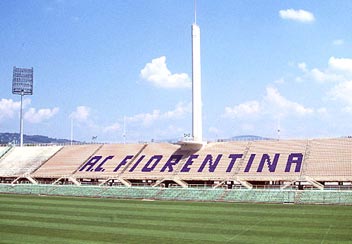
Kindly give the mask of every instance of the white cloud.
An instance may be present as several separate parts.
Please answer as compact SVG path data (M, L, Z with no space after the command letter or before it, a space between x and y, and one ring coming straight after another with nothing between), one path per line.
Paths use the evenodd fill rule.
M300 104L289 100L281 95L277 89L273 87L267 87L266 92L267 93L264 99L267 104L268 104L268 108L272 109L277 113L281 115L285 115L294 113L298 115L302 116L310 114L314 112L314 110L310 108L307 108Z
M344 81L345 77L344 76L333 71L331 67L332 67L330 60L329 63L329 68L323 71L317 68L314 68L310 70L307 67L306 63L302 62L297 65L300 70L306 75L305 78L311 79L318 82L337 82ZM303 77L297 77L296 80L299 81L303 81Z
M185 114L191 112L192 107L191 106L192 104L190 103L186 104L182 102L179 102L175 107L175 108L176 109L165 112L162 116L163 118L168 119L180 118Z
M151 125L153 121L158 120L160 117L160 110L154 110L150 113L143 113L137 114L131 117L126 117L126 121L129 122L140 122L144 125L147 126Z
M315 68L310 71L310 73L311 75L314 80L322 82L330 80L329 79L329 75L323 72L316 68Z
M103 132L106 133L115 132L120 130L121 129L121 125L119 123L115 123L109 126L105 126L107 127L103 128Z
M158 58L153 59L151 62L146 64L144 68L140 72L140 77L143 79L148 81L155 86L163 88L187 88L191 87L191 81L189 77L186 73L180 73L172 74L169 70L166 64L166 58L167 57L163 56Z
M329 93L332 99L342 101L346 103L350 106L352 106L352 81L345 81L347 82L343 82L335 86Z
M78 122L87 122L90 115L90 108L85 106L78 106L75 111L70 114L70 118Z
M17 102L12 100L13 99L1 99L0 102L0 121L7 118L13 118L13 117L20 109L20 101ZM31 100L29 99L24 99L23 102L23 107L25 107L31 103Z
M34 108L30 108L24 115L24 117L28 122L33 123L40 123L51 118L59 112L59 108L56 107L52 109L39 109L38 111Z
M305 74L304 78L309 78L319 82L335 82L333 87L326 91L327 97L332 100L339 101L343 103L345 107L341 108L345 112L349 112L352 108L352 79L352 59L348 58L338 58L331 56L328 62L328 66L323 72L317 68L311 70L307 69L307 67L305 63L298 64L298 68L302 70ZM322 109L318 109L316 113L323 114L327 114L327 110Z
M306 63L303 62L298 64L298 68L304 72L305 72L309 71L307 70L307 66Z
M222 116L226 117L233 118L245 117L249 115L251 115L258 114L260 111L260 106L259 102L255 101L249 101L235 106L233 107L226 107L225 110L225 114Z
M287 9L285 10L281 10L280 9L279 14L282 19L287 19L302 22L313 22L315 19L314 15L312 13L305 10L297 10L291 9Z
M344 40L342 39L337 39L333 41L333 45L338 46L340 46L344 44Z
M191 104L186 104L181 102L176 105L175 109L162 113L160 110L156 109L149 113L142 113L135 115L131 117L126 117L126 121L129 122L140 122L145 126L150 126L154 121L161 120L176 119L180 118L185 114L191 111Z
M11 99L1 99L0 102L0 120L6 118L12 118L16 112L20 109L20 102L16 102Z
M44 121L49 119L59 112L59 108L55 108L51 109L47 108L37 110L37 109L33 108L29 108L28 111L24 112L24 119L31 123L40 123ZM8 118L13 118L15 114L19 113L20 108L21 104L20 101L14 101L11 99L1 99L0 102L0 120L2 120ZM30 99L24 99L23 102L23 106L24 110L28 105L32 104Z
M341 75L335 74L328 71L322 71L316 68L315 68L310 71L310 73L311 77L315 80L319 82L327 82L336 81L340 81L344 78Z
M352 73L352 59L348 58L340 58L330 57L329 62L329 66L334 69L337 70L342 71L346 71Z
M222 117L236 118L247 117L255 115L261 115L259 116L268 115L279 116L281 117L289 115L295 116L293 115L303 116L308 115L314 113L314 110L306 107L296 102L291 101L286 98L280 94L277 88L270 86L266 88L266 95L259 101L250 101L237 105L233 107L225 107L225 112Z

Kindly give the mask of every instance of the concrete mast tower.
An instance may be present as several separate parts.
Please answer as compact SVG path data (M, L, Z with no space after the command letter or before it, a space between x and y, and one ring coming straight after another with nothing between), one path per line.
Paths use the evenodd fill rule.
M196 0L195 2L195 20L193 25L192 23L192 133L193 141L202 143L203 140L202 135L202 109L201 86L201 68L200 45L200 29L196 22Z

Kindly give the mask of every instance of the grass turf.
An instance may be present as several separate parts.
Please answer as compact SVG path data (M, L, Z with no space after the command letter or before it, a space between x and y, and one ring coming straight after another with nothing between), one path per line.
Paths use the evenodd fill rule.
M0 194L0 243L320 243L352 243L352 206L254 204L153 201L122 200L66 197L12 195Z

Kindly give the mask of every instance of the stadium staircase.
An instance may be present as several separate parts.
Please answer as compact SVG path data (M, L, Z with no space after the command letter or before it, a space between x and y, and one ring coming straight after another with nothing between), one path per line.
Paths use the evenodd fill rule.
M102 148L103 144L101 144L85 158L79 166L79 167L75 168L77 169L73 171L72 174L62 176L55 180L52 184L54 185L59 183L63 180L66 180L72 183L77 186L79 186L82 184L76 179L75 174L88 160ZM55 157L54 156L53 154L51 158ZM47 161L49 161L48 159Z
M307 169L307 165L309 161L311 152L311 145L309 140L307 140L306 148L302 164L302 169L300 173L300 180L304 178L304 175L306 175Z
M74 175L88 160L100 150L103 146L103 144L100 145L86 158L73 173Z
M189 157L190 156L198 151L196 150L192 150L183 145L181 145L181 148L177 150L174 154L177 155L183 155L183 157L178 164L177 167L170 178L165 178L161 180L158 180L154 185L154 187L158 186L163 182L166 180L171 180L173 181L180 186L184 188L188 188L188 184L184 181L179 178L178 175Z
M131 182L130 182L126 179L121 177L127 169L129 169L131 165L133 165L135 161L148 145L149 144L144 144L143 146L137 153L134 157L121 171L118 175L117 179L123 184L128 187L130 187L132 186Z
M43 163L39 165L30 173L32 174L36 172L39 168L51 159L63 149L65 147L60 147L58 151L57 151L46 159L46 160L42 162Z
M0 151L0 159L8 153L13 147L14 146L9 146L11 147L0 147L1 148Z
M237 180L240 184L248 189L252 189L253 187L254 186L250 183L246 181L241 180Z
M312 178L308 176L305 176L301 178L303 178L303 179L311 184L315 187L321 190L324 190L324 185L323 185Z
M282 190L284 190L292 186L296 181L297 180L292 180L294 181L288 181L283 183L283 185L279 188Z
M250 151L251 143L250 141L249 141L245 148L243 155L241 159L234 172L234 177L236 177L241 170L244 163L245 157L246 159L249 151Z

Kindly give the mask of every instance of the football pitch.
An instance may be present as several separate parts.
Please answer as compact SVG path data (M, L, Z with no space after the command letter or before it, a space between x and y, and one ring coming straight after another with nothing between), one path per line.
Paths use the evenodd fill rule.
M0 194L0 243L146 243L320 243L352 243L352 206L302 205L258 204L230 203L218 203L158 201L124 200L89 198L14 195Z

